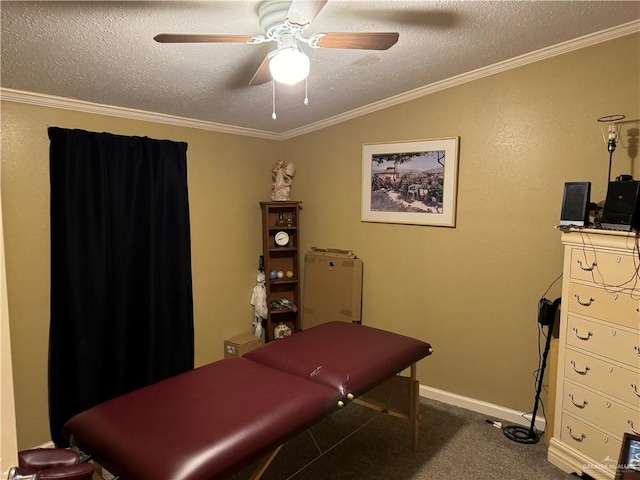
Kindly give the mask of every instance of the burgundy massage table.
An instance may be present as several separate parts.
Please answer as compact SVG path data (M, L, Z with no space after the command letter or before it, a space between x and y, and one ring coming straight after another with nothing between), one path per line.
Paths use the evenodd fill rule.
M416 379L416 362L432 353L430 344L415 339L370 327L342 322L332 322L317 326L267 344L240 357L217 361L102 403L72 417L65 425L64 432L74 445L111 473L125 480L209 480L229 477L259 458L265 458L251 478L259 479L284 443L334 411L407 368L411 368L411 411L408 417L413 425L414 442L418 439L418 383Z

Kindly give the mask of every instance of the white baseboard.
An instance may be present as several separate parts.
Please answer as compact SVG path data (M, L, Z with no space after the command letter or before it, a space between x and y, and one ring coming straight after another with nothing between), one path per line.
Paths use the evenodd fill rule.
M491 420L500 419L515 424L530 426L532 414L518 411L509 408L468 397L426 386L420 385L419 394L424 397L486 415ZM538 431L544 431L546 424L544 417L537 415L535 425Z

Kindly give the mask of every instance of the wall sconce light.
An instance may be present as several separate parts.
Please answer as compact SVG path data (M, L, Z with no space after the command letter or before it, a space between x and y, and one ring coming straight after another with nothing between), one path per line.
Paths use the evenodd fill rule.
M607 185L611 180L612 155L616 148L619 137L619 131L616 123L624 119L626 115L612 115L608 116L604 116L597 119L598 123L609 123L605 134L604 126L601 127L604 142L607 146L607 149L609 153L609 167Z

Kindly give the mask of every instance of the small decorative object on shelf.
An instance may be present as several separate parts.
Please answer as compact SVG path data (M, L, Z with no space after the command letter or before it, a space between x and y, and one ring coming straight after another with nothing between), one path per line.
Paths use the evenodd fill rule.
M276 226L281 227L290 226L290 222L287 221L284 216L284 212L279 212L278 214L278 218L276 219L275 224Z
M282 160L278 160L272 168L272 178L273 182L271 199L274 201L289 201L291 188L292 179L295 175L296 171L296 166L291 161L287 164Z
M274 339L280 339L291 335L292 333L291 328L285 323L279 323L274 329Z
M264 268L269 274L269 279L266 283L266 293L268 309L267 316L264 322L265 343L282 337L275 335L275 327L281 324L286 325L292 335L300 329L300 314L299 256L300 234L298 216L302 204L297 201L273 201L271 202L260 202L262 210L262 227Z
M271 310L281 310L286 309L290 311L297 312L297 307L294 303L289 300L285 298L275 299L271 301Z

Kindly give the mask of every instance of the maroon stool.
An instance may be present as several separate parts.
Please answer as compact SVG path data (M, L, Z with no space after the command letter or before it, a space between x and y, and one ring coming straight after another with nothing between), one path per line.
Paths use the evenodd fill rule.
M80 455L76 452L72 450L59 448L35 448L18 452L18 461L19 463L16 474L21 475L35 475L36 480L91 480L94 470L94 466L89 463L80 463Z

